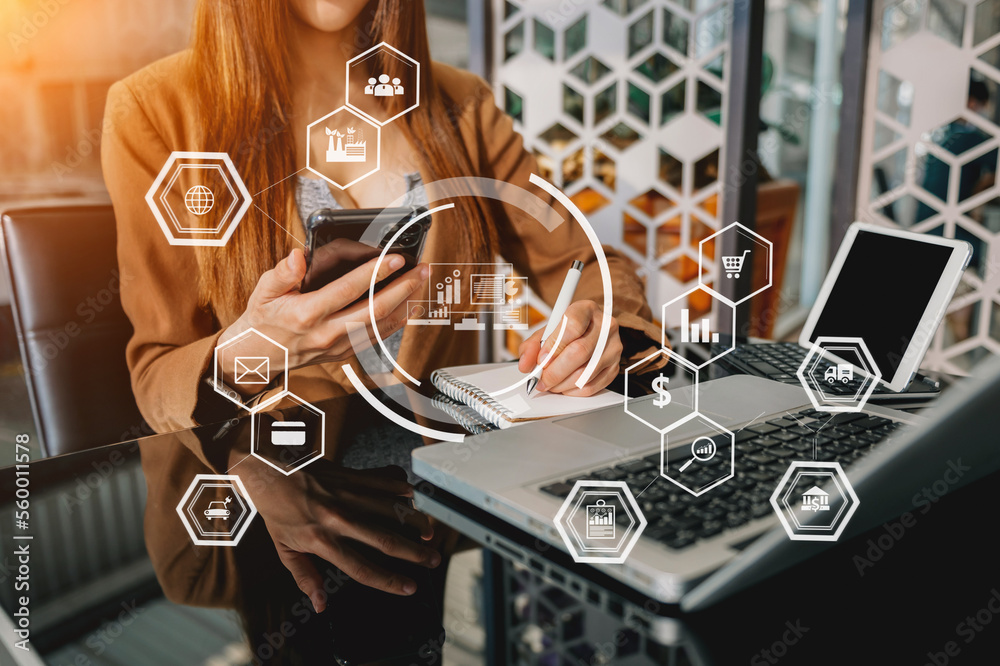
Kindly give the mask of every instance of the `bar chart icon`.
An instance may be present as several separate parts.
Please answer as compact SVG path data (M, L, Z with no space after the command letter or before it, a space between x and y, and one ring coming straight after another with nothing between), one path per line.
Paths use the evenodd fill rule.
M447 306L452 306L461 302L462 295L461 288L462 290L461 270L454 270L452 276L446 277L443 282L438 282L436 286L436 301L438 305Z
M452 325L459 331L481 331L492 325L493 329L525 330L529 327L527 297L528 290L527 277L513 276L513 266L508 263L432 263L427 278L427 300L407 301L407 325L443 326Z
M681 322L680 326L682 343L719 343L719 332L711 332L709 318L702 318L699 323L690 323L690 311L686 308L681 310Z

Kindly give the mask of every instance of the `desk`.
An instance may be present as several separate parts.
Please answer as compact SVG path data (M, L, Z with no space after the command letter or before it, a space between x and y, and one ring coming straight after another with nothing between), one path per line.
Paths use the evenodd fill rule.
M886 544L885 527L863 535L702 613L684 616L672 608L654 609L661 619L651 624L628 620L630 604L643 604L621 589L602 589L598 578L593 589L566 589L491 552L485 555L488 655L493 663L561 664L912 663L994 664L1000 640L1000 621L992 621L1000 607L1000 570L997 566L994 510L998 474L943 498L881 553L876 563L859 576L855 558L868 556L868 540ZM94 631L104 617L116 617L123 602L142 601L157 593L143 546L143 531L163 589L177 602L226 608L269 607L277 612L252 624L254 634L282 644L272 651L281 657L293 652L324 655L316 663L330 663L330 637L337 614L359 609L357 596L337 608L339 590L331 598L332 612L312 616L280 563L261 518L255 518L237 548L195 547L181 527L175 509L191 479L183 470L197 468L195 449L211 458L248 442L247 418L225 428L214 425L36 462L31 465L35 547L40 556L33 563L35 637L45 650ZM365 436L359 422L380 423L372 409L352 397L316 404L328 414L351 415L326 434L344 444ZM6 549L11 543L11 502L14 492L13 469L0 469L0 524ZM407 622L385 622L380 628L386 641L417 626L420 615L411 612ZM173 473L148 467L154 451L159 459L177 457ZM454 636L469 629L466 619L445 618L444 629ZM4 608L12 608L10 577L0 590ZM204 584L206 566L219 576L215 585ZM383 437L404 435L393 426L381 426ZM429 647L422 657L404 663L433 663ZM175 652L195 651L189 640L174 647ZM150 653L145 664L173 663ZM552 556L556 566L577 566ZM382 600L372 596L374 610L381 610ZM294 634L283 637L281 626L292 627ZM295 474L312 474L313 465ZM273 657L263 663L283 663Z
M984 529L976 506L995 495L999 472L943 498L908 530L893 522L848 541L769 580L760 583L707 610L689 615L640 597L609 578L589 574L562 552L549 548L530 561L518 561L499 543L484 553L484 577L493 611L487 618L491 664L687 664L713 666L736 664L933 664L927 653L944 653L951 641L959 656L935 663L974 664L995 663L1000 641L1000 591L1000 571L995 558L996 532ZM588 577L590 586L571 588L564 575L569 570ZM982 614L982 632L959 623ZM872 562L859 574L859 557ZM502 532L516 542L516 529Z

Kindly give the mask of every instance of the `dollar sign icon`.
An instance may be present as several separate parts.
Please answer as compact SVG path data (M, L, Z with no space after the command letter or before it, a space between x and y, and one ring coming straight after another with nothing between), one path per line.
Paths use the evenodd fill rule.
M668 392L666 385L669 381L669 377L664 377L662 374L652 381L652 389L658 396L653 402L654 405L661 408L667 405L671 402L671 396Z

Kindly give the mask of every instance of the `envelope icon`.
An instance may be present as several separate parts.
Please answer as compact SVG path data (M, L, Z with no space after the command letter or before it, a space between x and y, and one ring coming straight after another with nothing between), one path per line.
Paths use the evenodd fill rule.
M269 357L245 357L237 356L235 359L235 369L234 371L235 383L243 385L252 384L268 384L270 380L269 377Z

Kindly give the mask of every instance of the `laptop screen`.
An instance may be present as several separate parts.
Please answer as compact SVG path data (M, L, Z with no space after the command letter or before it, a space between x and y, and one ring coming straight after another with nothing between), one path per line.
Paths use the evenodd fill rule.
M950 247L865 231L859 231L815 326L810 342L821 336L862 337L885 379L893 378L912 337L916 335L932 336L934 331L917 332L917 328L952 253Z

